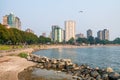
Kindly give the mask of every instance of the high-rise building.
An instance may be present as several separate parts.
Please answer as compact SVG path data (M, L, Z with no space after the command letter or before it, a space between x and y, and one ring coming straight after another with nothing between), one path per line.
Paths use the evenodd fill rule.
M6 20L8 20L8 16L6 15L4 16L3 17L3 25L7 25L6 26L8 25L8 21Z
M55 39L55 28L56 28L60 27L57 25L53 25L52 28L52 39L50 40L54 41Z
M76 25L75 21L69 20L70 21L65 21L65 41L67 41L71 39L72 38L76 39L75 38L75 29Z
M97 33L97 35L98 39L103 40L103 31L99 30Z
M15 16L13 16L15 15L11 13L8 15L3 16L3 25L7 26L5 27L9 26L10 28L14 28L21 29L21 22L19 18Z
M55 25L53 26L52 27L52 41L57 42L63 42L64 36L64 32L59 26Z
M105 29L103 30L101 30L97 32L97 37L101 40L109 40L109 30Z
M92 37L92 30L90 29L88 30L87 31L87 37L88 39L91 35Z
M81 34L77 34L75 35L76 39L81 38L85 38L84 35L85 34L79 33Z
M21 22L19 18L17 17L15 17L15 26L17 29L21 29Z
M102 38L104 39L102 40L109 40L109 30L105 29L104 29L102 33L103 34Z

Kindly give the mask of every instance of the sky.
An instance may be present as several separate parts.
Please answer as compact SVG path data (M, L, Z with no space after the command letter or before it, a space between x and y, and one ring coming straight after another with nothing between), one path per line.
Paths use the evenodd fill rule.
M108 29L110 34L110 40L112 40L116 38L116 37L120 37L120 0L0 0L0 23L2 23L2 20L3 16L12 12L14 15L19 17L22 23L22 30L24 30L28 28L32 29L38 36L45 32L49 35L51 31L51 26L54 25L58 25L62 28L64 29L64 21L68 20L72 20L76 21L76 34L81 33L83 33L86 37L86 30L90 29L93 30L93 36L96 37L97 35L97 31L99 30ZM84 12L79 12L79 11L83 11Z

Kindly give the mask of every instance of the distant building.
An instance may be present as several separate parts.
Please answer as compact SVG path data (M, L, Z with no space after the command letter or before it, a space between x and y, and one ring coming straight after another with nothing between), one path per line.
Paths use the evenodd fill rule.
M42 33L42 36L45 37L46 37L46 33Z
M32 33L34 34L33 30L32 30L29 28L28 27L25 31L25 32Z
M75 35L76 39L81 38L85 38L84 35L85 34L79 33L81 34L77 34Z
M19 18L15 16L13 16L15 15L11 13L8 15L3 16L3 26L4 24L7 28L9 25L10 28L14 28L21 29L21 22Z
M52 28L52 41L57 42L63 42L64 38L64 32L59 26L55 25L53 25Z
M52 28L52 33L51 31L52 39L50 40L54 41L55 39L55 28L56 28L60 27L57 25L53 25Z
M97 37L101 40L109 40L109 30L105 29L103 30L101 30L97 32Z
M92 37L92 30L90 29L88 30L87 31L87 37L88 39L91 35Z
M76 25L75 21L69 20L70 21L65 21L65 41L67 41L71 39L72 38L76 39L75 38L75 29Z
M102 33L103 35L102 39L103 37L103 40L109 40L109 30L105 29L104 29Z
M98 39L103 40L103 30L102 32L101 30L97 32L97 35Z
M50 32L51 33L47 36L52 40L52 32Z
M7 27L8 23L8 16L6 15L4 16L3 17L3 25L6 25Z

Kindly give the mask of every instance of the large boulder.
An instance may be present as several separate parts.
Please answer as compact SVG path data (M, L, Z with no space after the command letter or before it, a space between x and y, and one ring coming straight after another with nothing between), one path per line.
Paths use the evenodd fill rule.
M107 67L109 68L106 68L106 72L111 73L109 72L114 72L114 71L111 67Z
M110 75L108 76L110 80L116 80L120 79L120 74L116 72L112 72L108 74Z
M108 79L108 74L102 74L102 79L104 80L108 80L109 78Z
M90 75L92 75L90 76L95 78L100 74L96 71L91 71Z

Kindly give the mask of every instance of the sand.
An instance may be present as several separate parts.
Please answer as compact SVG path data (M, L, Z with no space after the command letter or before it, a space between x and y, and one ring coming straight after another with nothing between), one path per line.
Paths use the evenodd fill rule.
M22 71L26 68L30 66L32 66L36 64L34 63L26 60L26 59L15 56L3 56L5 57L1 57L0 60L0 80L18 80L18 73Z

